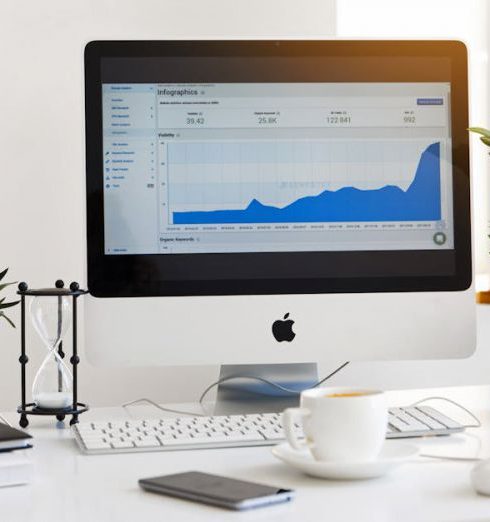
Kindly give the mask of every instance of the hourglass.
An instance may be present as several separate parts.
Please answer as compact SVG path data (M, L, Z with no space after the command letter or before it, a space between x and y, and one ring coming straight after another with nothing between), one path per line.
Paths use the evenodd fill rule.
M73 379L70 371L63 361L62 340L71 322L71 310L70 301L66 294L66 289L55 289L59 295L39 296L33 297L29 308L32 324L46 347L48 352L37 372L32 387L32 397L36 408L51 409L64 409L69 408L71 400Z
M17 292L21 297L21 355L18 361L21 363L22 405L16 410L21 414L20 425L25 428L28 424L27 415L54 415L60 421L64 420L65 415L73 415L70 424L78 423L78 415L89 408L84 404L77 402L77 367L79 360L77 353L77 298L88 292L80 289L78 283L71 283L70 288L64 288L64 281L58 280L54 288L31 290L26 283L20 283ZM35 376L32 387L32 403L26 403L26 367L28 360L26 353L26 296L32 297L28 310L32 324L46 348L46 354ZM71 371L64 360L63 339L71 324L73 337L72 345L73 353L70 359Z

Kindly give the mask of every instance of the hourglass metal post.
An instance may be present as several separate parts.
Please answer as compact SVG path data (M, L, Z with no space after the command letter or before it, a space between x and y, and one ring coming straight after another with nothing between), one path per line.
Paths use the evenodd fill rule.
M26 406L25 380L26 372L26 365L28 361L25 351L25 295L21 293L21 356L19 357L19 361L21 364L21 391L22 409L25 410ZM19 284L19 290L21 290L21 286L24 283ZM27 284L25 288L27 291ZM22 416L21 419L22 422Z
M82 295L87 294L87 290L82 290L76 282L71 283L69 289L64 287L63 281L57 280L54 288L30 290L25 282L19 284L17 293L21 296L21 355L19 359L21 366L21 398L22 404L16 409L20 415L19 423L23 428L28 425L27 415L53 415L60 421L64 420L66 415L72 415L71 425L77 423L79 415L88 410L88 405L78 402L78 382L77 367L80 361L77 351L77 299ZM48 352L36 375L33 386L33 402L27 404L26 397L26 366L29 360L26 353L26 296L30 296L35 300L39 298L55 299L55 302L51 301L48 306L33 301L30 306L30 315L36 330L43 340L48 348ZM72 375L63 361L65 354L63 350L63 335L69 326L68 302L71 297L72 313L72 355L69 361L72 369ZM45 378L47 373L51 379ZM69 390L70 395L66 397Z
M77 354L77 301L78 295L73 295L72 299L73 299L72 311L73 315L72 333L73 337L72 346L72 356L70 360L73 368L73 410L76 411L78 402L77 401L77 369L79 362L79 358ZM69 423L72 424L78 422L78 413L74 413L72 417L72 421Z

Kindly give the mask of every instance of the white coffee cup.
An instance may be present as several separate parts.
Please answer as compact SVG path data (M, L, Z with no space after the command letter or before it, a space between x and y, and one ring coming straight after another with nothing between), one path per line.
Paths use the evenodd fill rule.
M289 444L295 449L309 448L314 458L320 461L354 462L374 460L380 452L386 436L388 414L384 393L378 390L324 387L307 390L301 393L300 407L286 409L282 417L283 427ZM302 425L306 441L298 440L294 422Z

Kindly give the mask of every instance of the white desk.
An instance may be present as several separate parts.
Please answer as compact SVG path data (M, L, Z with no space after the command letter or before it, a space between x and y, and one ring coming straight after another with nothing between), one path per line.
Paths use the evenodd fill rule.
M30 485L0 489L0 521L5 522L65 522L186 521L218 521L222 520L300 522L372 521L381 522L430 520L464 522L490 519L490 498L477 496L471 488L469 476L473 463L443 461L418 457L383 478L357 482L331 482L307 477L279 462L271 455L269 447L211 450L166 452L95 456L84 456L79 453L69 429L56 429L52 420L31 417L31 432L35 438L35 448L28 452L35 464L35 478ZM240 513L232 512L141 491L136 483L139 478L189 470L199 470L296 489L296 499L291 503ZM490 415L484 414L485 428L470 431L473 435L461 435L437 439L415 440L424 452L471 456L476 454L479 439L482 443L480 455L490 457ZM436 390L479 410L490 405L490 389L485 387ZM435 391L417 391L391 393L390 405L405 404ZM84 415L83 420L126 416L122 408L93 410ZM159 416L157 412L145 408L144 415ZM17 416L8 414L10 421L17 421Z

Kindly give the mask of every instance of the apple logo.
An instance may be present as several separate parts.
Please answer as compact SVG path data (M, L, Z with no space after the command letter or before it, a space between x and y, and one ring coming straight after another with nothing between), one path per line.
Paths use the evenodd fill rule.
M283 320L277 320L273 323L272 328L272 332L275 339L279 342L285 341L290 342L294 339L295 335L296 335L292 328L294 322L292 319L288 319L290 313L285 313Z

